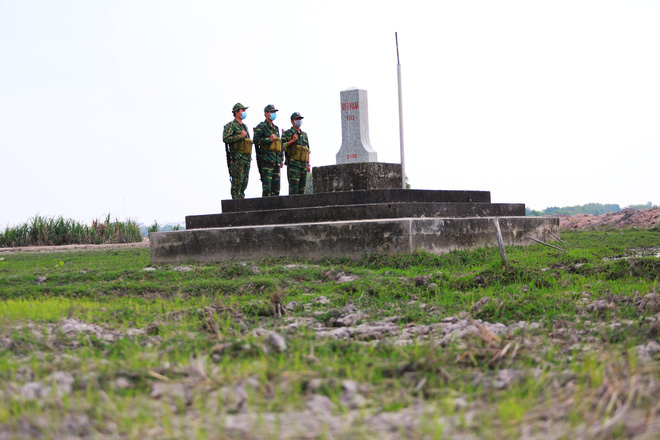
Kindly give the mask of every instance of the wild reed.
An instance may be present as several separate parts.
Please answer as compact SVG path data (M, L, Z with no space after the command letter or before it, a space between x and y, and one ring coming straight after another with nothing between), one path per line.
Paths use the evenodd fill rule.
M113 223L109 214L102 220L93 220L91 227L71 219L65 219L61 216L53 218L37 215L21 225L6 227L4 232L0 232L0 247L38 246L76 244L93 244L138 242L142 240L139 227L135 221L129 220L122 222L116 219Z

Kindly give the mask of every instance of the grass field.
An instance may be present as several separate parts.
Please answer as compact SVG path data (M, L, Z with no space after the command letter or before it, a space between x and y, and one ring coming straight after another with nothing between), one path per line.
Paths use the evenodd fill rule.
M562 233L566 253L540 245L506 249L510 265L502 266L497 247L432 255L367 256L360 260L278 260L151 266L148 249L36 253L0 253L0 438L175 438L219 439L224 438L420 439L451 438L656 438L660 429L660 296L657 291L660 272L660 230L617 230Z

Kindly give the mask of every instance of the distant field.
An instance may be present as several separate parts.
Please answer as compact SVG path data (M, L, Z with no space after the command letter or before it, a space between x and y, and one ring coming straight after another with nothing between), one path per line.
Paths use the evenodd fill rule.
M232 438L420 439L435 438L655 438L660 429L660 296L660 228L651 229L562 232L564 253L544 246L506 248L510 265L503 267L497 247L437 255L368 256L359 261L333 260L314 262L296 259L151 266L147 248L38 253L0 253L0 438L188 438L209 439Z

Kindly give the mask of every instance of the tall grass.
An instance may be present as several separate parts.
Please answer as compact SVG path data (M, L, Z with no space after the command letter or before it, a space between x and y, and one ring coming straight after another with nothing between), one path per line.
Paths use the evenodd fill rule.
M122 222L116 219L113 223L109 213L103 220L93 220L91 225L82 224L74 220L61 217L49 218L38 215L30 219L26 223L16 226L6 227L4 232L0 234L0 247L36 246L78 244L128 243L141 241L140 229L135 221L129 220Z
M159 232L160 228L161 230L161 225L158 224L156 220L155 220L153 224L147 229L148 233L153 232Z

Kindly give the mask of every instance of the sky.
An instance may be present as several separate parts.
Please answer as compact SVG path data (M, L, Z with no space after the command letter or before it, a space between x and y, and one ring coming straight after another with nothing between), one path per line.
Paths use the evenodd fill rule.
M271 103L280 110L275 122L282 129L290 128L290 114L296 111L304 115L303 128L309 135L312 166L334 165L341 144L340 91L354 86L368 92L370 142L381 162L400 163L399 126L395 32L399 34L406 175L413 189L490 191L493 203L523 203L531 209L592 203L660 204L660 0L552 0L377 1L365 0L178 1L158 0L0 0L0 228L24 223L36 215L87 221L107 216L149 224L184 221L186 215L221 213L221 200L230 198L230 187L221 128L232 119L231 108L237 101L249 107L245 122L251 129L264 119L264 107ZM258 172L253 160L246 197L261 196ZM288 194L288 183L283 179L282 194Z

